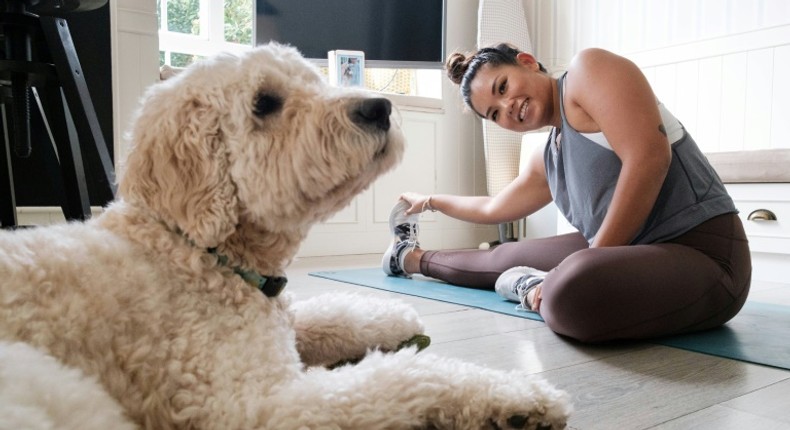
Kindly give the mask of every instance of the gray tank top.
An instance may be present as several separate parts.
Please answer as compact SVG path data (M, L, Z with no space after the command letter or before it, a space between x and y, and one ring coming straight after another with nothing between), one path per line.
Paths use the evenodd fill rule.
M591 243L600 228L612 199L621 168L621 162L615 152L596 143L579 133L568 124L563 105L563 85L566 74L558 80L562 126L561 130L553 129L544 152L544 161L549 186L555 203L566 218ZM672 160L665 180L652 210L642 228L631 244L642 244L663 242L683 234L697 225L715 216L727 213L737 213L735 206L718 176L689 134L684 130L683 137L672 145Z

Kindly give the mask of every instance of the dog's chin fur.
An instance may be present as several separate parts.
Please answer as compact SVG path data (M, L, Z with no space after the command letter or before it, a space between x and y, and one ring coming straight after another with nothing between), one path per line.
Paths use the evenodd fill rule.
M533 429L542 423L562 428L569 412L566 394L521 372L499 372L406 349L395 354L374 353L357 364L330 371L304 368L360 359L368 350L392 351L424 329L414 309L398 301L334 293L291 305L288 294L269 298L243 280L234 269L281 276L311 225L332 215L402 158L405 141L397 125L367 124L349 114L371 95L328 87L316 69L291 48L271 44L240 56L222 55L201 62L148 90L130 133L130 151L120 171L119 198L93 221L0 233L0 398L27 399L5 408L0 403L0 430L17 424L35 428L71 428L69 423L96 412L95 420L84 420L84 429L141 427L154 429L241 428L506 428L515 421ZM16 371L26 365L24 356L39 364L37 374ZM40 390L41 380L58 387L75 387L67 390ZM208 247L227 257L224 262Z

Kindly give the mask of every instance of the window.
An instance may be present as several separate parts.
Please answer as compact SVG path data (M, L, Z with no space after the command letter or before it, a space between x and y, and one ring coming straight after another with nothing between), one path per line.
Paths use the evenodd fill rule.
M194 62L222 51L227 51L239 53L250 48L252 44L253 16L253 0L157 0L158 23L159 27L160 66L166 64L175 67L185 67ZM397 94L435 98L441 98L441 70L367 68L365 72L365 86L370 90ZM328 75L325 67L322 71Z
M160 47L160 64L166 64L178 67L184 67L199 59L223 51L240 52L250 47L252 42L252 0L226 0L222 1L198 0L157 0Z

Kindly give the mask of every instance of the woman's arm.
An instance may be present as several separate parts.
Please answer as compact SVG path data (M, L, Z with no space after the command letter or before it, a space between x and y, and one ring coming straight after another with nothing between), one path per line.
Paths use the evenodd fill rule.
M405 193L400 197L412 205L407 214L417 213L430 209L437 210L453 218L469 222L481 224L494 224L512 221L528 216L546 205L552 200L545 174L545 168L543 162L543 146L539 146L532 155L528 165L520 175L495 196L463 196L440 194L430 196L414 193Z
M571 63L566 80L566 110L570 124L581 132L602 131L622 163L622 167L612 200L602 225L593 242L591 247L615 246L629 244L641 229L655 203L671 162L671 149L662 123L655 96L648 82L637 66L627 59L601 49L588 49L580 53Z

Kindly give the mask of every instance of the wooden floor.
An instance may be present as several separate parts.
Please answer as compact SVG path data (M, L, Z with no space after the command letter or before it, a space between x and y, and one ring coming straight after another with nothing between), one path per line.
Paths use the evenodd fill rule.
M725 359L664 346L642 343L612 346L591 346L572 343L552 333L543 323L431 300L382 291L308 276L309 271L378 266L380 255L362 255L337 257L305 258L295 261L287 272L289 280L288 289L297 299L332 291L352 291L383 297L396 297L414 306L422 316L432 343L428 350L436 354L454 357L499 369L521 368L538 375L572 395L575 410L569 422L570 429L713 429L717 430L770 429L790 429L790 371ZM750 298L790 305L790 285L755 283Z

